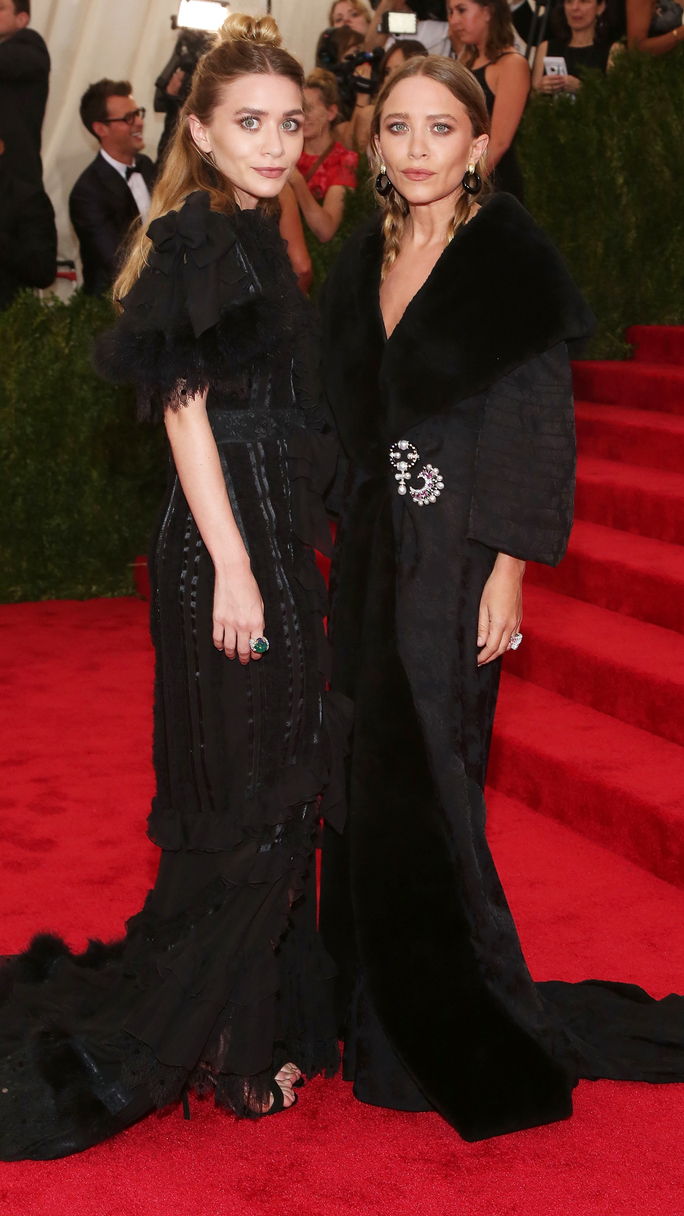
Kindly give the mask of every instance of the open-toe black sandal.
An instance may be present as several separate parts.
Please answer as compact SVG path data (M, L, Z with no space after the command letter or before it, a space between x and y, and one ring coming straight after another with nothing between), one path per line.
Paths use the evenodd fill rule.
M271 1091L273 1098L273 1102L267 1111L263 1112L262 1117L273 1115L291 1109L296 1105L298 1098L297 1094L293 1094L293 1101L286 1108L284 1102L284 1091L274 1078L271 1082Z

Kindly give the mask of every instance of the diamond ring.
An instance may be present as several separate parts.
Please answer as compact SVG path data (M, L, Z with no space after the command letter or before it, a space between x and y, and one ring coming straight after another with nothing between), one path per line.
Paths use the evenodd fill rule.
M512 650L517 650L523 640L523 636L521 632L517 632L512 634L510 639L508 645L507 649Z

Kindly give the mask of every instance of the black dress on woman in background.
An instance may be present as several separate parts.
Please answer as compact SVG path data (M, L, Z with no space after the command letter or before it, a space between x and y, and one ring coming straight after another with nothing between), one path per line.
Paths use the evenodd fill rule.
M469 1141L565 1118L572 1111L572 1088L579 1077L665 1081L684 1080L684 998L675 996L656 1002L639 988L617 984L535 983L530 976L486 840L483 792L501 662L477 667L477 620L483 587L499 552L554 565L563 556L572 518L574 443L571 375L565 344L588 333L592 319L553 247L513 197L495 195L449 244L388 339L378 304L383 242L378 220L349 241L327 285L324 316L326 389L353 472L341 524L332 619L333 686L355 699L348 826L342 836L326 831L320 928L340 970L339 1011L345 1038L345 1074L361 1101L403 1110L436 1109ZM397 493L398 462L410 466L409 493Z
M515 138L499 161L492 177L492 183L496 192L506 192L515 196L520 202L524 202L524 187L522 174L515 150ZM486 72L492 63L488 63L478 68L470 68L471 73L475 76L483 91L490 120L493 113L495 101L495 95L487 83ZM519 52L511 51L503 54L516 54Z
M328 996L333 970L316 934L312 855L322 789L335 823L332 734L346 712L325 693L324 588L315 567L312 546L324 547L329 534L318 491L324 486L329 465L309 383L308 316L275 225L256 210L227 216L210 211L208 195L196 191L181 209L154 222L151 262L125 301L125 312L99 353L106 374L136 383L143 416L161 415L165 403L181 406L183 392L209 386L208 411L234 513L262 596L271 651L257 663L230 662L212 643L213 566L173 469L151 556L153 637L156 654L154 745L156 789L148 830L162 851L158 876L141 912L128 922L125 940L74 957L57 937L38 937L27 952L4 965L0 1001L0 1158L58 1157L96 1143L149 1110L177 1098L188 1085L242 1116L261 1112L269 1102L272 1077L285 1060L293 1060L308 1074L335 1069L337 1045Z

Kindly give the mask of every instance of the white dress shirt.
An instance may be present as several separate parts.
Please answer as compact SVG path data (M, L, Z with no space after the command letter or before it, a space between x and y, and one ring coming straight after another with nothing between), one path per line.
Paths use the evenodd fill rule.
M129 166L116 160L101 148L100 154L123 178L131 192L141 217L145 222L150 206L150 193L142 174L136 170L127 181L126 172Z

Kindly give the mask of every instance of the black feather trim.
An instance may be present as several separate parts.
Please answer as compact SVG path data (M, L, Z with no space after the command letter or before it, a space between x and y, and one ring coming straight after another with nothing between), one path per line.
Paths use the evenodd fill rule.
M276 225L257 211L237 212L229 216L210 211L208 195L199 190L190 196L180 212L172 212L151 224L149 234L155 243L148 264L123 304L124 310L116 325L98 340L95 356L96 369L106 379L135 385L140 420L157 419L167 405L178 409L190 395L210 387L240 395L244 380L257 369L267 369L280 357L291 351L303 301Z

